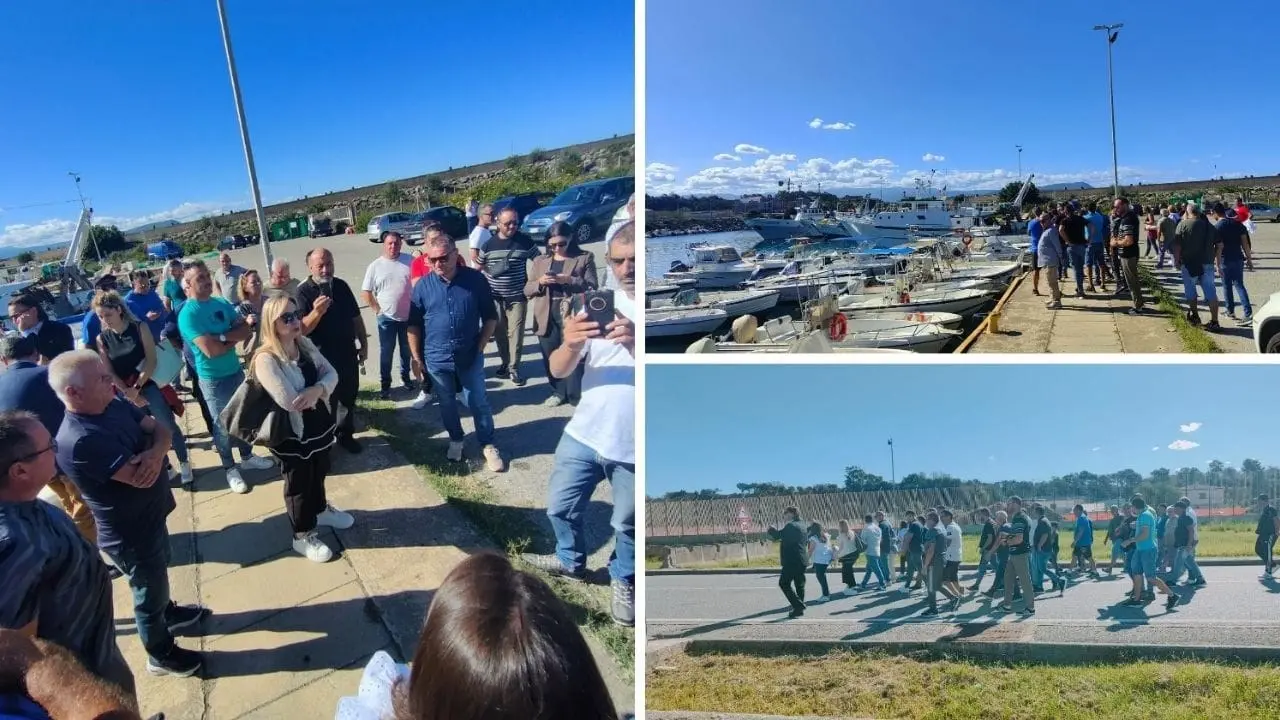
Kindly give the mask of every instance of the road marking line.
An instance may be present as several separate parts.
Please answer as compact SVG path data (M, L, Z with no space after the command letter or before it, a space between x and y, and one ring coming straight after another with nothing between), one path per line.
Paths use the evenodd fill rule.
M1163 616L1153 616L1145 618L1117 618L1105 620L1089 619L1045 619L1033 617L1029 618L1013 613L1003 616L987 616L971 619L958 619L935 616L931 617L913 616L898 618L852 618L848 619L826 618L804 618L788 619L783 623L779 623L782 613L778 613L780 618L766 619L701 618L691 619L645 618L646 625L693 625L716 624L740 625L807 624L945 624L950 625L996 623L1015 621L1025 624L1054 625L1106 626L1120 624L1145 625L1179 625L1202 627L1280 628L1280 621L1230 620L1167 619Z

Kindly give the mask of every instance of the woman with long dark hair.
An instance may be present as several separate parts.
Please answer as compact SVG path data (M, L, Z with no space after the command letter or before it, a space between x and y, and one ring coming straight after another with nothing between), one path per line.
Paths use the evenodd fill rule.
M552 352L561 345L564 323L570 297L598 288L597 274L593 254L577 247L570 226L564 222L556 222L548 230L548 253L533 259L524 292L530 300L530 313L533 319L533 331L538 338L544 362L544 369L553 393L544 404L553 407L568 403L576 406L581 393L582 364L569 378L557 379L550 372L549 359Z

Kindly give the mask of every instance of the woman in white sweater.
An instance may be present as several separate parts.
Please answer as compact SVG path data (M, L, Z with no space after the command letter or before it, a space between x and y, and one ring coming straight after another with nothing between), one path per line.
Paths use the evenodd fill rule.
M331 549L320 540L316 531L317 524L345 530L355 524L352 515L336 509L326 501L325 479L330 469L330 449L335 441L336 419L329 399L338 382L337 372L310 340L302 336L300 317L293 298L277 294L264 301L260 322L260 344L250 363L252 376L288 415L293 436L270 450L281 463L286 510L292 526L294 550L315 562L328 562L333 556Z

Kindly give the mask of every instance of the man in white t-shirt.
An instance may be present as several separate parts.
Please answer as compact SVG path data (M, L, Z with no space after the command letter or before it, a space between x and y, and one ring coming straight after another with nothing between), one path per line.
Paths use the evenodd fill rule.
M467 221L467 229L469 235L477 225L478 221L478 202L473 198L468 198L466 205L465 213Z
M955 521L953 513L949 510L943 509L940 515L948 541L943 572L943 586L957 598L963 598L965 594L958 580L958 571L963 557L962 529ZM959 605L958 601L953 601L953 609Z
M534 559L535 564L554 574L580 579L586 576L586 560L583 511L596 486L605 478L612 484L614 549L609 568L613 592L612 617L619 625L634 626L635 546L634 542L635 400L634 372L635 262L634 224L621 227L607 246L606 259L620 287L614 291L617 319L602 329L582 312L565 319L563 342L548 358L552 376L567 377L583 364L581 399L558 445L550 485L547 511L556 539L557 548L555 557Z
M397 233L389 231L383 239L383 253L368 266L362 285L362 299L375 313L379 339L380 359L381 399L390 399L392 354L398 342L402 382L406 388L414 389L407 331L410 307L411 271L412 257L402 252L402 237Z
M614 235L622 226L635 220L635 193L630 196L628 203L618 210L605 234L606 249ZM604 288L609 289L619 289L614 273L606 273Z
M478 222L470 229L468 239L471 261L471 267L480 268L480 251L492 235L489 227L494 221L492 206L487 204L478 209Z

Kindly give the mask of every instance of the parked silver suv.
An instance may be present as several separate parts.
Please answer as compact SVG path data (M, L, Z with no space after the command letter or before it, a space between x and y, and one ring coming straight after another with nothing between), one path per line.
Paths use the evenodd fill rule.
M1280 208L1273 207L1261 202L1250 202L1245 204L1249 209L1251 218L1256 222L1270 221L1271 222L1280 222Z
M423 220L420 214L407 212L394 212L376 216L371 219L367 228L367 236L370 242L381 244L384 234L394 231L399 233L406 244L414 246L422 242L422 236Z

